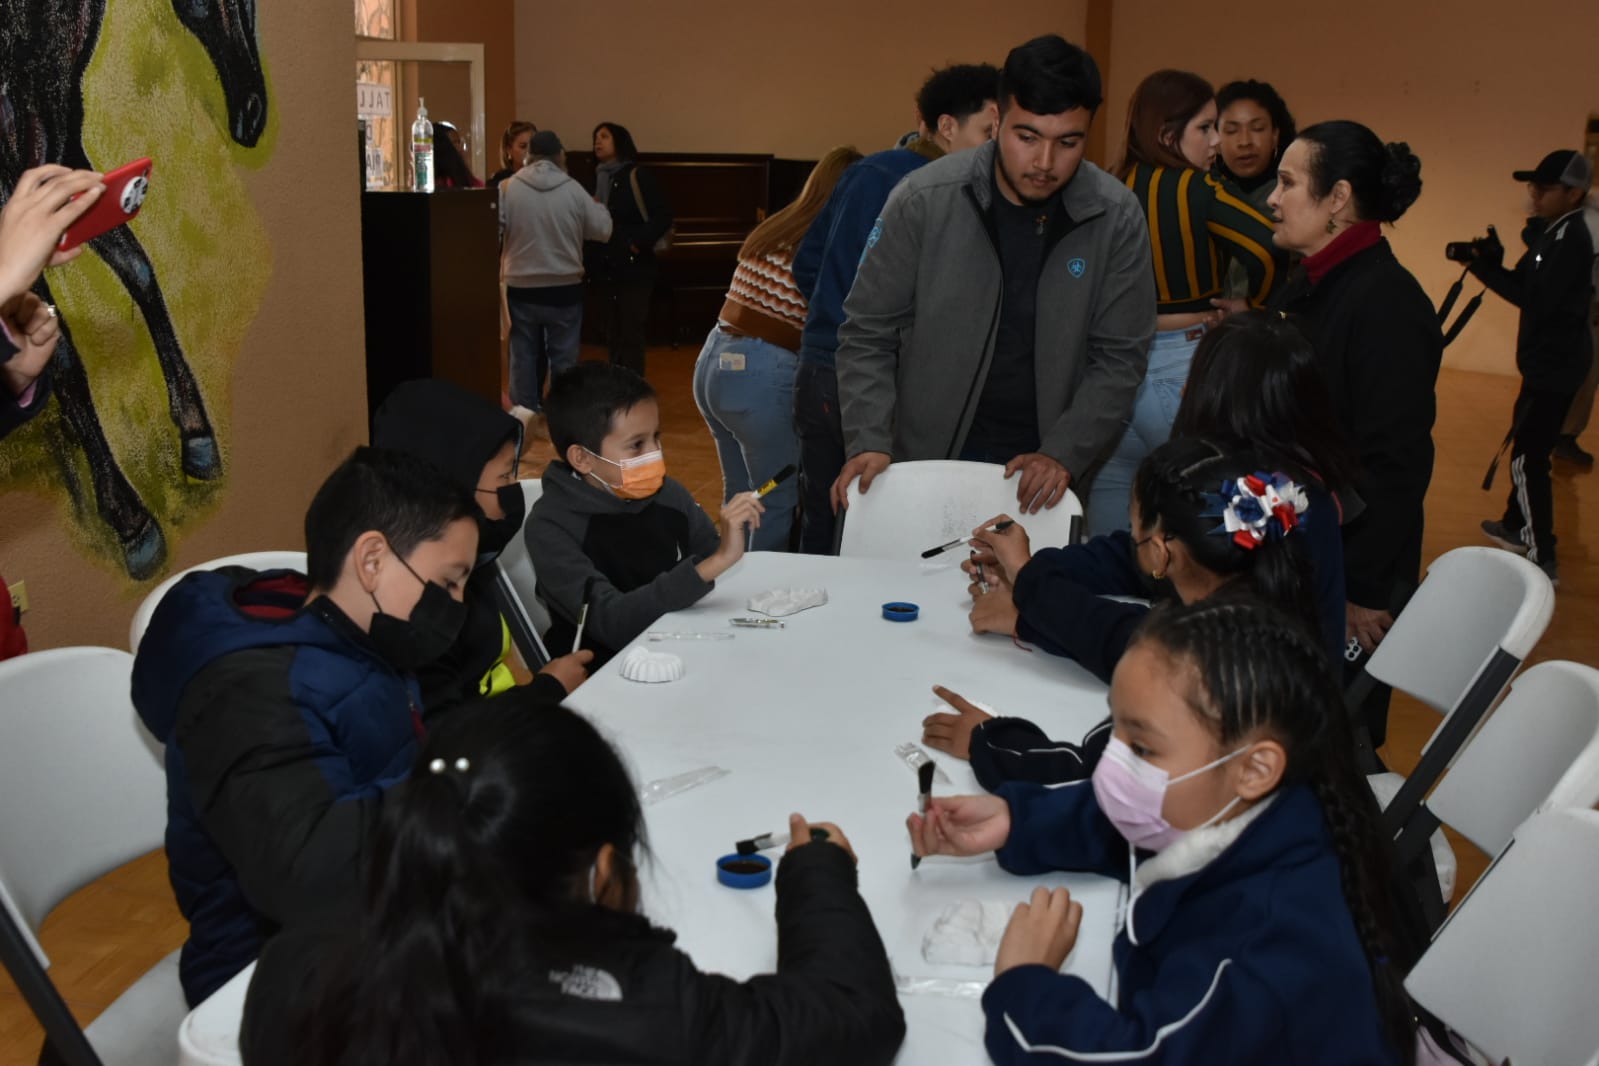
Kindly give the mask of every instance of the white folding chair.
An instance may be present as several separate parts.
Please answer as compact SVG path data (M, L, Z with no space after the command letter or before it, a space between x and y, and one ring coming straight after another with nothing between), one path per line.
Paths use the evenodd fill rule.
M35 937L44 919L65 897L114 868L162 846L166 817L166 789L162 748L140 725L130 699L132 655L116 649L81 647L43 651L0 662L0 734L6 738L0 752L0 926L0 955L59 1055L70 1066L96 1066L100 1063L171 1066L178 1052L178 1028L188 1009L179 983L176 951L146 973L84 1031L80 1030L46 972L49 962Z
M198 1006L183 1020L178 1033L179 1056L177 1066L238 1066L242 1061L239 1045L242 1020L250 982L257 964L252 961L246 968L236 975Z
M1017 497L1018 475L1007 481L1002 465L954 460L897 461L876 477L867 493L860 493L858 480L849 486L847 511L841 517L840 556L901 559L914 558L926 549L969 534L978 523L999 513L1009 513L1024 527L1034 548L1063 546L1077 541L1083 514L1081 502L1069 489L1058 506L1032 515L1020 515Z
M1599 923L1593 922L1593 886L1599 882L1599 811L1564 809L1537 814L1518 828L1512 841L1449 918L1404 983L1411 996L1493 1063L1511 1062L1518 1066L1556 1066L1592 1062L1599 1051L1599 1012L1593 1008L1592 961L1599 956Z
M511 628L512 636L528 666L535 671L549 661L550 656L539 635L549 630L552 621L547 609L537 594L537 581L534 565L526 546L525 529L535 504L542 494L542 481L536 478L519 481L525 497L523 528L502 551L495 564L498 569L495 585L500 608Z
M1368 691L1379 682L1408 693L1444 716L1410 775L1372 774L1372 788L1383 803L1383 829L1395 838L1414 817L1423 800L1496 702L1551 620L1554 602L1553 588L1542 570L1519 555L1493 548L1463 547L1440 555L1346 695L1361 738L1363 769L1374 769L1376 762L1357 712ZM1455 861L1440 833L1432 849L1419 849L1412 878L1429 921L1435 926L1443 918L1442 902L1452 891Z
M1542 570L1519 555L1493 548L1465 547L1449 551L1431 563L1426 577L1349 690L1347 703L1355 709L1373 685L1380 682L1413 696L1445 717L1426 745L1420 761L1384 812L1392 832L1406 821L1495 702L1545 630L1553 613L1553 588Z
M171 575L154 588L139 605L130 624L129 649L136 654L144 633L160 602L176 583L192 572L213 570L229 566L237 566L261 571L279 569L290 569L304 573L306 569L306 553L295 551L262 551L226 556L206 562Z
M1416 860L1427 837L1442 823L1449 825L1488 855L1496 855L1510 842L1517 826L1533 814L1558 807L1590 808L1599 802L1599 670L1571 662L1551 661L1534 666L1516 680L1508 695L1465 746L1440 783L1399 832L1396 845L1402 864Z

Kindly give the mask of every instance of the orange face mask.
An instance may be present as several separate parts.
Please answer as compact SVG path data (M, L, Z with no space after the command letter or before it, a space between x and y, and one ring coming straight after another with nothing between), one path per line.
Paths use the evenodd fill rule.
M618 462L588 451L591 457L616 467L621 471L622 479L620 486L606 483L608 488L619 497L632 500L645 499L659 492L664 482L666 471L663 451L656 451Z

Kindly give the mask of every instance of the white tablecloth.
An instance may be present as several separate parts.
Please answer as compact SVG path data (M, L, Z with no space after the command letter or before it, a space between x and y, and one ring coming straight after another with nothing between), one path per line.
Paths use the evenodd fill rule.
M956 569L960 552L924 564L753 553L720 580L716 589L693 608L667 616L651 628L658 632L735 633L734 640L643 641L649 649L681 655L687 671L681 681L650 686L622 679L613 660L569 699L617 742L641 784L705 766L723 766L730 775L646 808L653 858L646 867L643 906L652 919L679 932L679 944L702 968L741 978L776 967L773 887L741 892L716 884L713 863L740 839L785 828L790 810L841 825L859 856L860 885L900 977L961 981L972 994L991 976L988 968L928 965L921 956L922 937L944 907L961 899L1023 901L1037 884L1067 885L1086 908L1079 942L1066 967L1106 993L1122 896L1120 883L1080 873L1018 879L986 860L929 859L912 874L904 819L916 806L916 778L893 751L898 743L920 740L920 721L935 708L935 682L1002 712L1027 716L1056 736L1075 739L1106 715L1105 686L1071 662L1042 653L1021 651L1007 638L970 633L964 580ZM903 994L909 1032L899 1063L984 1063L982 1013L975 998ZM830 603L784 619L783 630L730 629L729 618L752 616L745 603L752 593L783 586L826 587ZM935 756L952 783L934 786L947 794L980 790L966 762ZM922 608L919 621L898 624L881 618L882 603L911 600Z
M656 921L679 932L679 945L703 968L741 978L776 968L773 887L738 892L715 881L714 859L762 831L785 831L789 811L840 824L858 853L861 888L901 979L939 979L965 995L903 993L909 1033L897 1062L919 1066L984 1063L982 1013L975 997L990 975L989 967L929 966L921 956L922 937L946 905L964 899L1023 901L1037 884L1068 886L1085 907L1079 941L1066 966L1105 995L1110 981L1110 951L1124 897L1120 883L1080 873L1021 879L1002 872L992 860L928 859L912 874L904 818L916 805L916 777L893 751L897 744L920 739L920 722L936 705L929 688L936 682L999 711L1030 717L1056 737L1077 738L1105 715L1104 685L1070 662L1038 652L1027 654L1002 637L971 635L958 552L927 564L754 553L729 572L698 606L660 619L654 631L735 633L734 639L642 642L682 656L687 674L678 682L650 686L622 679L613 660L569 699L617 743L641 784L714 764L730 771L727 776L645 808L652 855L645 868L643 908ZM236 1040L248 970L188 1016L182 1032L184 1066L237 1064ZM826 588L830 603L787 618L783 630L730 629L729 618L753 615L744 604L755 591L784 586ZM953 784L935 784L935 793L979 791L967 764L938 754L934 756ZM919 603L921 619L899 624L881 619L881 604L893 600Z

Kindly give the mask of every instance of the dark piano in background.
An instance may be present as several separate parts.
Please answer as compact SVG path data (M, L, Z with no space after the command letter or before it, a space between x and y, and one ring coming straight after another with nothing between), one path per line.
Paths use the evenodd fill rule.
M653 294L649 326L649 343L699 346L718 316L744 239L759 222L797 197L815 161L776 159L769 155L689 153L642 153L638 161L652 171L673 209L675 231L672 249L660 257L658 280ZM593 192L595 165L590 152L567 152L568 173ZM591 297L585 308L583 340L596 344L604 344L604 316Z

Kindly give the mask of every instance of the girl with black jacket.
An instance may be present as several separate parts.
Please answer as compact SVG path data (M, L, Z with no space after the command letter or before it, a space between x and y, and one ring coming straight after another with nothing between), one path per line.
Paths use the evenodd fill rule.
M363 916L357 929L289 931L267 944L250 987L240 1038L245 1063L493 1066L632 1062L796 1066L825 1062L884 1065L895 1058L905 1027L886 953L856 886L854 854L836 825L819 841L799 814L791 817L792 844L777 870L778 971L742 982L699 971L664 931L637 913L640 891L634 857L645 845L638 792L617 754L588 721L563 707L536 707L519 691L462 709L431 730L411 778L388 794L374 848Z
M595 199L606 206L614 219L610 242L588 244L585 257L589 280L595 285L605 307L610 361L645 375L646 331L651 295L657 274L656 246L672 230L672 210L652 172L637 163L637 150L629 130L617 124L603 121L593 131L593 154L597 165Z

